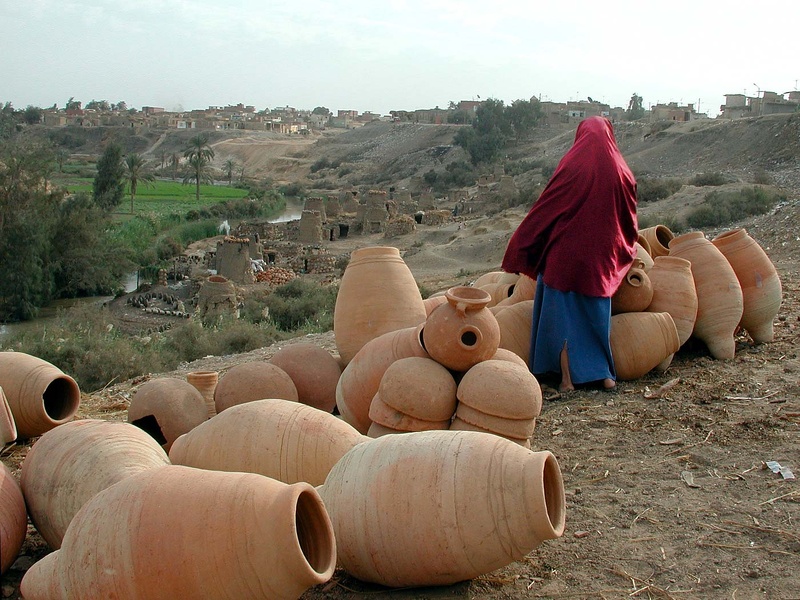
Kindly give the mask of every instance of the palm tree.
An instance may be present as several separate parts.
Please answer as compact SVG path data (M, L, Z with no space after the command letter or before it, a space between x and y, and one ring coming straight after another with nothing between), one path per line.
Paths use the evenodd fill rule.
M229 186L232 185L232 180L234 172L238 164L232 159L228 159L225 163L225 171Z
M177 179L177 171L180 164L180 155L177 153L172 153L169 160L169 163L172 169L172 178L173 180Z
M214 151L208 144L208 136L204 134L199 134L190 139L187 147L184 151L184 156L188 161L191 173L184 178L184 183L194 180L196 185L196 199L199 204L200 198L200 188L201 182L214 182L210 171L211 163L215 155Z
M155 179L153 174L147 172L146 160L139 153L131 153L126 156L124 160L125 170L125 177L130 185L131 209L131 215L134 211L134 202L139 182L147 185Z

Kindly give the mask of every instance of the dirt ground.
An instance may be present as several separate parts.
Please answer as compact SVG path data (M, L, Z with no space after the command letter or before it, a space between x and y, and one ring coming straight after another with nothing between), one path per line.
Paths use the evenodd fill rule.
M532 440L533 449L550 449L559 460L566 488L566 531L562 538L546 542L522 560L474 580L440 588L393 590L362 583L338 570L332 580L303 594L305 600L464 598L483 600L507 598L800 599L800 493L797 480L786 480L766 467L766 461L776 461L800 475L800 298L800 200L795 188L788 201L767 215L729 225L744 228L762 245L777 267L783 286L783 303L775 322L775 341L755 346L744 332L737 336L737 351L733 360L713 360L702 344L690 342L678 353L666 373L653 373L633 382L620 382L615 392L579 391L563 395L545 387L546 400ZM478 274L498 269L507 240L527 208L521 207L440 227L420 226L416 233L388 240L378 235L354 237L332 243L329 250L336 255L362 245L396 245L422 287L431 292L472 281ZM130 395L146 378L138 378L83 396L78 418L125 419ZM149 376L183 376L191 370L225 370L241 362L267 359L286 343L311 342L335 353L333 333L308 336L240 355L204 358L170 373ZM49 551L32 525L17 564L3 576L0 597L16 599L23 572ZM0 456L17 476L31 441L2 449ZM639 207L641 216L662 209L655 203Z

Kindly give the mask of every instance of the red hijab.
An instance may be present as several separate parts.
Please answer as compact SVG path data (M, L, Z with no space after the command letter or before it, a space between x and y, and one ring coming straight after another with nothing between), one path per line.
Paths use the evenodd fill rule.
M603 117L590 117L579 124L572 148L565 154L538 200L534 204L509 241L502 264L503 271L523 273L535 279L540 273L548 286L564 292L576 292L586 296L611 297L633 261L637 239L636 182L616 144L611 123Z

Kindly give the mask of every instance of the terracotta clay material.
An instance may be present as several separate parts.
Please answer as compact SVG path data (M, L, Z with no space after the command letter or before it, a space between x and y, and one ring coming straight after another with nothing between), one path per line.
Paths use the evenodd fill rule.
M494 283L500 283L515 284L520 275L513 273L509 273L502 271L490 271L492 272L485 273L479 276L472 284L473 287L480 287L487 284Z
M208 418L213 417L216 413L216 409L214 401L214 395L218 380L218 373L215 371L196 371L188 373L186 377L188 382L200 392L204 399L208 414Z
M499 348L508 350L519 356L526 366L529 359L531 341L532 313L534 300L526 300L508 307L495 315L500 331L500 337Z
M450 422L450 416L446 420L438 421L429 421L416 418L403 413L395 409L384 402L380 393L376 393L371 403L369 414L370 418L373 422L395 430L407 432L414 431L423 431L448 429Z
M34 356L19 352L0 352L0 387L2 387L15 422L18 438L26 439L40 435L59 425L70 421L77 412L80 402L80 390L75 380L50 363Z
M611 299L611 306L612 314L616 314L628 312L638 312L645 311L652 301L653 293L653 287L649 277L640 260L634 259L633 265L631 266Z
M328 581L336 565L336 549L331 523L317 492L307 482L288 485L256 474L215 472L179 466L165 466L134 475L97 494L79 511L68 528L61 548L34 564L24 576L20 589L26 600L70 600L76 598L121 598L141 600L204 598L239 600L246 598L296 599L308 588Z
M0 388L0 447L17 439L17 431L15 421L1 386Z
M434 422L449 421L455 411L457 386L451 373L444 367L432 359L420 357L410 357L397 360L386 369L379 386L380 397L388 406L404 414L419 420Z
M540 414L542 403L541 389L536 378L525 368L510 362L490 360L477 364L466 373L459 384L457 393L458 401L484 413L510 419L534 419Z
M612 316L610 342L617 378L621 380L631 380L640 378L678 350L680 346L677 330L671 316L667 313L637 312L639 313L626 313Z
M433 310L442 304L447 303L447 298L442 294L440 295L435 295L428 298L423 301L425 307L426 313L426 318L430 315Z
M6 572L16 559L19 553L27 533L27 516L25 502L21 491L11 472L4 464L0 462L0 575Z
M668 312L672 317L677 329L680 345L684 344L692 334L697 316L698 304L697 294L691 268L691 263L685 259L673 256L661 256L656 258L654 265L648 274L653 286L653 298L646 312Z
M459 418L466 422L491 432L505 437L519 439L528 439L533 435L535 427L535 419L510 419L488 414L475 409L464 403L459 403L455 415Z
M655 226L639 230L639 238L643 238L647 241L649 246L648 250L653 258L670 254L670 241L675 238L674 233L666 226L661 224Z
M517 444L529 450L531 449L530 438L514 438L502 435L490 430L467 422L456 415L451 423L450 430L453 431L466 431L482 433L497 436Z
M514 363L524 368L528 368L527 364L524 359L511 350L501 347L500 347L495 354L490 360L502 360Z
M649 244L645 239L640 236L639 240L636 244L636 259L642 261L643 267L642 267L647 273L653 266L654 260L650 253ZM645 246L642 242L644 242Z
M22 464L21 486L32 522L51 548L58 549L69 524L81 507L97 493L130 476L149 469L169 465L169 459L160 445L147 433L128 423L97 420L73 420L46 433L35 443Z
M297 402L299 398L297 388L289 375L278 366L264 361L256 361L237 365L229 369L220 379L215 391L215 405L218 414L233 406L257 400L272 398L284 399Z
M536 280L524 274L521 274L513 287L513 290L509 298L498 302L497 306L509 306L517 303L534 299L536 290Z
M505 301L509 300L514 290L515 284L505 283L489 283L479 286L474 286L478 289L482 289L490 294L490 300L487 304L487 307L495 306Z
M277 351L270 360L272 364L276 365L289 375L296 387L299 402L330 413L334 409L336 402L336 387L342 372L339 362L327 350L309 343L298 343L287 345Z
M212 470L252 472L288 483L305 481L315 485L321 484L334 464L351 448L367 439L345 422L328 413L300 403L277 399L263 399L232 407L177 439L169 452L172 463Z

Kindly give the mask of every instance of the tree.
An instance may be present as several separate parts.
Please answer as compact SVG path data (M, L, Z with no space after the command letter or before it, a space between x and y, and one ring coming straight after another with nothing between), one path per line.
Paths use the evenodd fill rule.
M91 110L96 110L102 112L108 112L111 110L111 106L107 100L102 100L98 101L93 99L86 104L85 108Z
M645 114L645 111L643 107L643 98L636 93L633 93L625 114L627 120L637 120L643 118Z
M6 102L0 106L0 140L8 139L12 137L16 130L16 121L14 117L14 111L13 106L10 102Z
M187 148L184 151L184 155L190 168L190 173L184 179L184 184L194 180L196 187L196 199L199 204L200 198L200 185L204 182L213 182L213 178L211 175L211 164L215 155L214 150L208 145L208 136L204 134L200 134L195 136L189 140Z
M506 114L516 137L517 141L524 135L536 126L541 116L541 109L538 101L533 102L528 100L515 100L510 106L506 108Z
M173 180L177 179L177 173L180 163L180 155L177 153L172 153L169 160L169 164L172 169L172 178Z
M317 106L319 107L316 107L312 110L312 114L317 114L326 116L326 117L331 115L331 111L327 108L322 106Z
M112 109L117 111L120 112L124 112L128 110L128 109L127 105L125 101L119 101L118 103L114 104L112 104Z
M122 159L122 152L119 146L113 143L108 145L97 163L97 174L93 181L93 199L99 207L107 211L117 207L121 203L124 192L125 171Z
M237 163L232 159L227 159L225 163L225 171L229 186L232 185L232 180L235 169L236 171Z
M82 103L74 99L74 97L70 97L65 106L65 110L81 110Z
M139 182L147 185L155 179L152 173L148 173L146 160L139 153L131 153L126 156L124 161L125 169L125 177L129 185L131 204L131 215L134 211L134 202Z
M30 105L28 105L23 113L23 118L24 122L30 125L41 123L43 115L43 112L41 108Z

